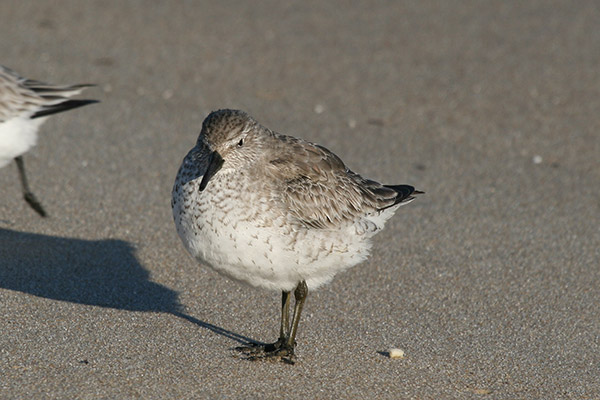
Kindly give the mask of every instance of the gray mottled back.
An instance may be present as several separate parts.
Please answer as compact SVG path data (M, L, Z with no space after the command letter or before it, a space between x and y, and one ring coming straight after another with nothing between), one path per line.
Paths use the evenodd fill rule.
M213 112L205 119L195 152L187 156L196 158L196 167L206 168L204 157L208 151L218 151L224 159L224 167L247 172L245 179L254 179L257 185L250 185L270 193L265 194L274 201L274 206L295 219L299 225L309 228L333 229L347 223L352 223L368 215L379 212L395 205L412 200L413 187L407 186L385 186L375 181L366 179L348 169L340 158L324 147L304 140L274 132L264 127L243 111L225 109ZM194 175L202 175L204 171L197 171ZM211 191L219 187L210 187Z

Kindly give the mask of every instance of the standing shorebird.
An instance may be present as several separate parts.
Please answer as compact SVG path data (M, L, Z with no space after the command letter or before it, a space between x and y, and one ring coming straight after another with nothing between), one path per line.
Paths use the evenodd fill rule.
M30 189L27 180L24 166L23 155L36 144L38 127L45 121L47 116L96 102L96 100L71 100L70 97L80 93L85 87L94 86L89 84L69 85L54 85L20 77L17 73L5 67L0 65L0 169L14 159L17 166L25 201L42 217L46 216L45 210Z
M365 259L371 247L371 239L400 206L409 203L419 191L408 185L384 185L364 178L348 169L338 157L324 147L296 138L280 134L263 127L246 113L234 110L220 110L210 114L204 121L197 142L184 159L177 175L172 193L172 210L177 231L186 249L200 262L231 278L258 287L282 291L281 321L279 339L273 344L261 345L253 344L239 348L249 359L274 358L292 362L299 319L308 292L330 281L336 273L351 267ZM293 289L295 300L294 311L290 325L290 295Z

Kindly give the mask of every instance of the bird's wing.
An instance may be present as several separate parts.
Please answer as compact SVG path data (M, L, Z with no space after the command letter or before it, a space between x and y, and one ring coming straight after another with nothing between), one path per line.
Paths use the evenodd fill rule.
M22 115L32 114L39 106L39 97L32 91L23 85L24 79L11 70L7 68L0 66L0 123Z
M347 223L354 223L368 214L382 210L408 200L415 188L406 185L394 186L384 186L377 182L366 179L348 169L338 157L326 148L288 136L279 137L277 150L268 162L267 174L271 183L276 186L277 202L291 218L303 226L322 229L336 228Z
M22 77L10 69L0 65L0 122L21 116L25 117L32 116L38 112L44 113L36 116L42 116L56 112L55 110L56 106L66 102L68 98L79 93L86 87L93 86L88 84L72 85L55 85L33 80L29 80ZM74 107L61 107L65 109ZM50 113L48 110L54 110Z

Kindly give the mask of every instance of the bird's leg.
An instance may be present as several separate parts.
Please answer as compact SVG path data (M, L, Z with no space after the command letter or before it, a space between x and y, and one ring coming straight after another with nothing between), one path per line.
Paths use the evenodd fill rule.
M293 359L294 355L295 339L301 314L308 292L308 288L305 281L301 281L296 288L294 292L295 302L294 312L290 330L289 323L289 302L290 292L282 292L282 314L279 340L273 344L259 345L254 345L237 348L250 356L246 358L250 360L269 359L277 359L292 364L294 363Z
M265 352L273 351L281 347L287 340L290 334L289 319L290 291L282 291L281 317L280 332L279 338L277 342L265 346Z
M290 295L290 291L282 291L282 313L281 318L280 335L280 339L284 339L288 337L290 329L289 324L289 313Z
M296 343L295 339L300 318L304 303L308 294L308 289L306 281L301 281L296 288L294 292L295 302L294 314L293 317L291 331L287 341L287 347L291 349L292 354Z
M265 344L261 344L251 343L247 345L238 347L236 348L237 350L247 354L253 354L271 352L281 347L286 342L289 335L290 328L289 327L289 313L290 291L282 291L281 313L280 332L279 338L275 343Z
M25 172L24 163L22 156L19 156L14 159L17 165L22 188L23 196L25 200L40 216L44 217L47 215L41 204L37 199L30 189L27 180Z

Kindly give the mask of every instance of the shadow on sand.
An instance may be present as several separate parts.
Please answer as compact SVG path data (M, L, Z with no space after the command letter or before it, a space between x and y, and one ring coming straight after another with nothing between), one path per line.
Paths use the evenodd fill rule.
M240 343L260 343L242 335L235 333L185 314L178 300L177 292L149 280L149 273L138 263L133 246L125 241L112 239L95 241L49 236L9 230L0 228L0 287L45 298L82 304L134 311L147 311L168 313L187 320L213 332Z

